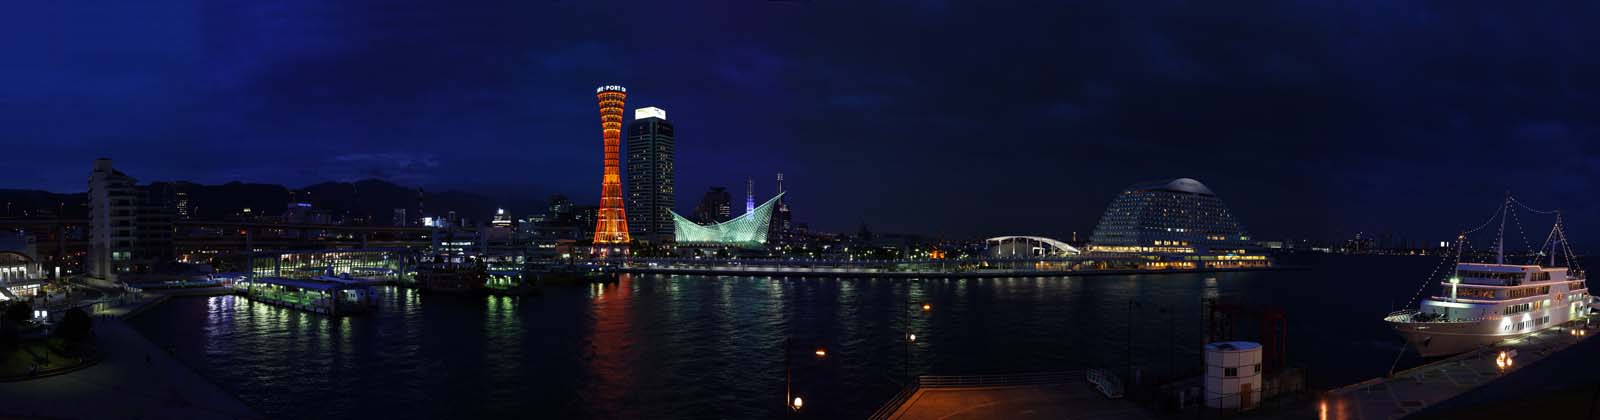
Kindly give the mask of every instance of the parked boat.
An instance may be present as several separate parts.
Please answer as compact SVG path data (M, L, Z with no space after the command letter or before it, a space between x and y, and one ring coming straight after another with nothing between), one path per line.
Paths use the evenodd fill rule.
M1393 312L1383 319L1424 357L1444 356L1468 351L1504 340L1523 336L1589 317L1591 297L1588 292L1584 273L1567 246L1559 212L1554 227L1540 253L1535 255L1542 264L1548 255L1548 265L1533 264L1525 265L1505 264L1504 245L1504 218L1513 203L1519 204L1508 195L1505 205L1495 216L1500 218L1502 233L1497 241L1495 263L1458 263L1450 271L1450 275L1440 281L1441 292L1422 301L1418 308ZM1459 236L1454 259L1459 262L1468 231ZM1557 266L1557 254L1566 256L1566 266Z
M477 293L483 291L488 277L485 268L479 263L466 262L464 263L428 263L420 265L417 269L416 283L422 290L432 292L461 293Z

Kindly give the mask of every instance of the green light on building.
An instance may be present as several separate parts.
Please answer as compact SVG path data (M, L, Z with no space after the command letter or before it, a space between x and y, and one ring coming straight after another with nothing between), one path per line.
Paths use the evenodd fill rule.
M764 245L767 241L767 237L773 209L784 193L779 193L768 201L743 215L725 222L707 225L700 225L672 211L675 230L676 243L690 245L714 245L748 247L752 248Z

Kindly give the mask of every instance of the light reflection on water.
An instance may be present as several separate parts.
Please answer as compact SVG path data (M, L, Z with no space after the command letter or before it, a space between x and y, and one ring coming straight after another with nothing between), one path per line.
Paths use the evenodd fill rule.
M1196 360L1202 336L1202 297L1277 304L1289 311L1290 360L1314 365L1313 379L1325 384L1351 382L1383 374L1393 359L1392 334L1376 319L1387 311L1391 296L1409 296L1435 260L1376 258L1347 263L1312 262L1318 269L1303 271L1055 278L893 280L889 279L787 279L763 277L624 276L616 283L547 288L541 297L479 297L427 294L403 288L382 288L376 314L331 318L230 297L175 299L133 320L136 327L159 346L173 346L181 359L271 417L352 417L449 418L503 416L546 418L763 418L783 415L784 355L792 355L794 389L806 396L810 413L826 418L865 416L896 391L907 361L904 331L919 335L908 355L911 372L949 374L1122 365L1129 331L1129 298L1142 302L1133 314L1134 358L1149 371L1163 369L1175 360ZM1372 277L1373 272L1423 272L1393 279ZM829 349L826 359L810 357L817 345Z

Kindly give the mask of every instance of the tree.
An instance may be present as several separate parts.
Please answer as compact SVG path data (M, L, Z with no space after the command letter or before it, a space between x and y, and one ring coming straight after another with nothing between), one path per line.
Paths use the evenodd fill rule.
M20 329L21 323L32 319L33 314L33 310L30 304L24 301L17 301L6 306L3 315L3 322L14 326Z
M74 354L81 350L91 336L92 321L87 313L80 308L74 308L67 311L63 316L62 320L53 333L54 337L60 340L61 346L66 354Z

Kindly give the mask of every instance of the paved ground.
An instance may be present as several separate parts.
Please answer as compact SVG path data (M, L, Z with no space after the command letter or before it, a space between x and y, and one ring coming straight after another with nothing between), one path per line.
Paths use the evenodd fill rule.
M1340 420L1364 420L1396 418L1411 415L1530 366L1583 340L1570 334L1566 328L1548 330L1517 340L1504 342L1491 348L1468 353L1400 372L1390 378L1378 378L1328 392L1325 419ZM1501 349L1515 349L1517 354L1511 367L1506 369L1497 368L1496 359ZM1592 329L1587 332L1592 335L1600 332Z
M890 419L905 420L948 419L1017 419L1022 418L1045 419L1145 419L1153 418L1133 403L1122 399L1107 399L1085 383L995 388L944 388L922 389L913 394Z
M150 342L117 317L96 317L94 329L98 347L104 351L105 359L96 365L66 374L27 381L0 383L0 417L34 417L112 419L183 418L257 418L261 417L238 399L205 379ZM119 306L113 312L117 314L129 313L137 304ZM145 303L154 302L154 298L146 298Z

